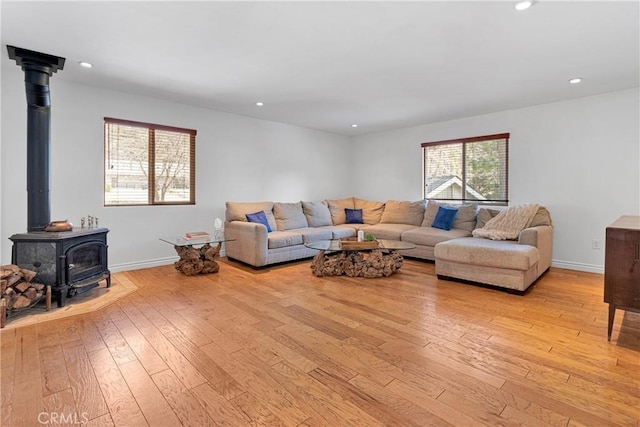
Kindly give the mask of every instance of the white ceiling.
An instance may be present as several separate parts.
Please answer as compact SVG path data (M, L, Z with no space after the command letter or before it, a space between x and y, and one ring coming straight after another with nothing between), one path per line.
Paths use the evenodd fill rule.
M488 113L631 88L639 86L640 62L639 1L540 1L527 11L515 12L512 1L413 1L273 2L269 1L161 2L1 2L3 68L16 65L6 57L6 44L67 58L66 66L51 80L67 80L346 135L355 135ZM576 76L584 77L583 84L569 85L567 80ZM78 60L95 64L91 71L78 67ZM257 100L266 104L257 108Z

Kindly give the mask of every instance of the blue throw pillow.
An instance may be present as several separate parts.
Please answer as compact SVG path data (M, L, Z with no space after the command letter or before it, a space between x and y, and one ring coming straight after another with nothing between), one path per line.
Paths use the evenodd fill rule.
M246 217L248 222L257 223L263 224L267 229L267 232L272 232L272 230L269 224L264 211L260 211L258 212L247 214L245 214Z
M442 229L445 230L450 230L453 223L458 210L456 209L440 206L431 227Z
M345 208L346 222L348 224L363 224L363 218L362 209L351 209Z

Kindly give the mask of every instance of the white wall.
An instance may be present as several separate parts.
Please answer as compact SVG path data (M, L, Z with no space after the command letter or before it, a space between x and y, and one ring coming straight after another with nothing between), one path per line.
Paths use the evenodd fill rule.
M344 197L352 194L348 164L349 138L293 126L198 108L65 82L54 75L51 79L52 115L51 160L51 220L67 219L79 226L81 217L89 215L98 216L100 226L109 227L109 264L113 271L123 270L172 262L175 256L173 247L158 240L162 236L180 235L189 230L212 230L214 217L224 218L224 201L252 201L263 200L294 201ZM103 207L103 120L104 116L197 129L196 152L196 206ZM27 232L26 158L26 104L22 71L14 63L12 68L2 68L0 262L5 265L11 261L11 234Z
M638 88L635 89L451 121L408 128L353 138L358 168L353 178L360 197L379 200L394 199L421 199L422 142L509 132L511 136L509 144L509 182L510 204L536 202L544 205L550 210L554 223L553 266L596 272L603 272L605 228L622 214L640 214L640 98ZM599 239L603 249L592 250L592 239Z
M292 126L64 82L55 75L51 78L52 108L52 142L51 185L52 219L67 219L78 225L81 217L89 214L99 217L101 226L109 227L110 266L114 271L172 262L175 256L172 246L158 241L159 236L181 235L185 230L211 229L214 217L224 217L224 202L265 200L292 201L356 196L376 200L416 200L421 198L421 142L510 132L510 203L538 202L548 207L555 223L553 266L589 271L603 272L604 249L592 250L592 239L599 239L603 248L605 227L622 214L640 214L640 97L637 89L451 121L350 138ZM191 206L104 207L102 197L103 175L103 146L102 121L107 116L197 129L197 205ZM10 263L11 234L26 232L26 106L22 71L15 66L2 69L0 172L0 263Z

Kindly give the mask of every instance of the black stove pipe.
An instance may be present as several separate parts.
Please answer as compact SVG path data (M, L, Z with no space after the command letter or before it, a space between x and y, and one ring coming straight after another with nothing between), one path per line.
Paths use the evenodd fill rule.
M56 72L63 69L65 58L58 57L11 46L7 46L10 59L14 59L24 72L27 103L27 174L28 210L28 232L37 231L42 231L50 221L50 198L49 191L50 169L50 112L49 78Z

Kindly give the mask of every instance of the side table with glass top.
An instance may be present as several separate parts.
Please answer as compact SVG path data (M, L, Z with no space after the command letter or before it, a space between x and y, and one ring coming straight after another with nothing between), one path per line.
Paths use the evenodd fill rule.
M164 237L159 240L173 245L180 258L174 265L177 271L189 276L200 274L204 274L215 273L219 271L219 265L215 260L219 255L222 243L235 240L235 239L216 238L212 236L209 238L202 238L186 239L182 237Z
M403 258L400 251L415 249L415 245L407 242L379 239L376 246L367 247L363 244L360 248L357 244L349 245L337 239L305 243L306 247L320 251L313 259L311 267L313 274L317 277L346 275L350 277L360 277L371 278L388 276L398 271L403 266Z

